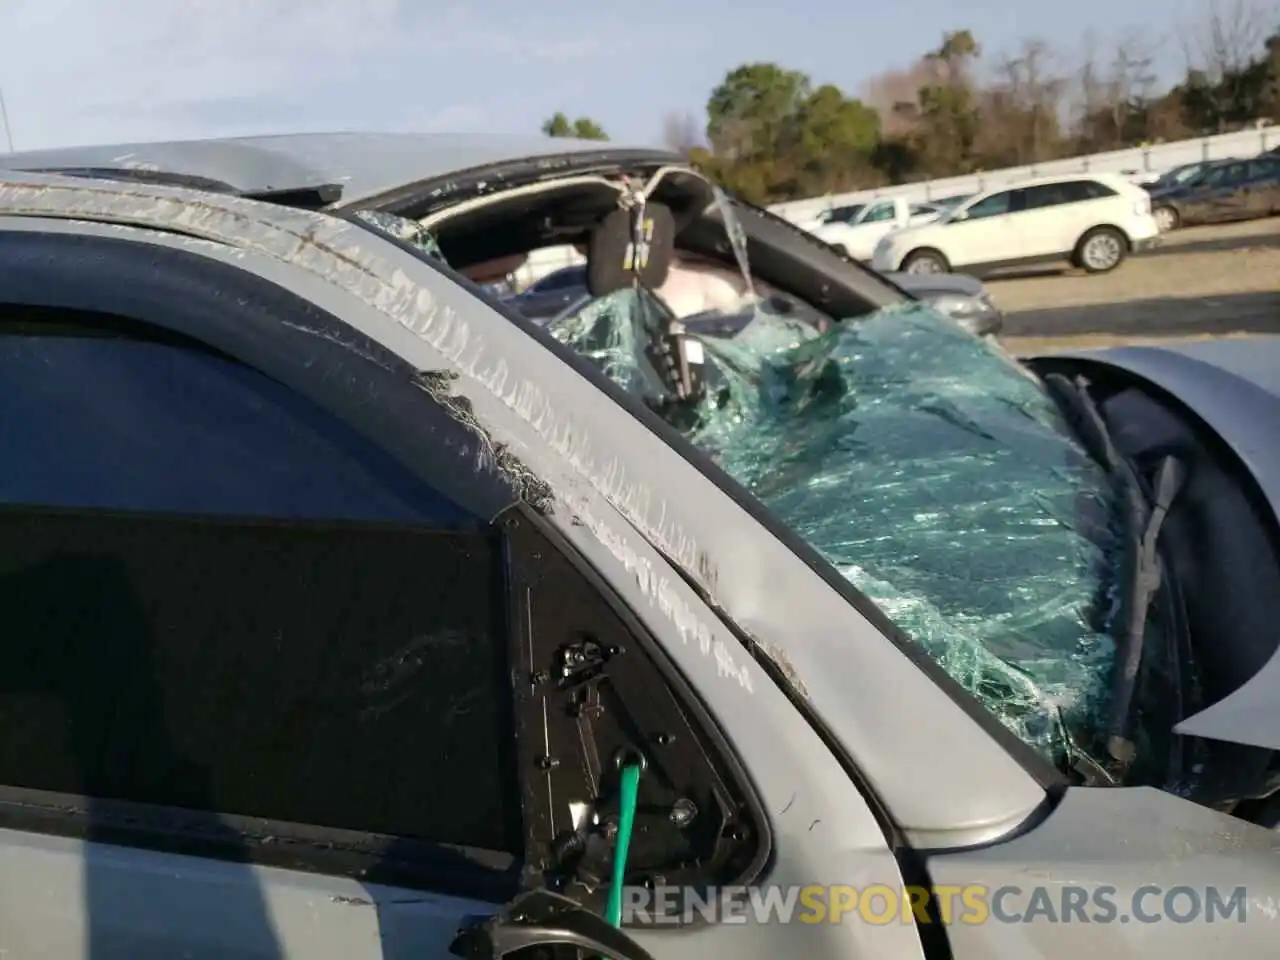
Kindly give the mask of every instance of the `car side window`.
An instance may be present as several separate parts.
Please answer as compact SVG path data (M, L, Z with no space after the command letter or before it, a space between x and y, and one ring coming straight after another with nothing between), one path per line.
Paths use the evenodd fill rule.
M60 324L24 324L0 313L0 685L0 787L100 799L168 809L168 828L203 813L519 854L523 835L514 767L500 550L489 523L436 493L402 465L307 399L251 368L189 342L118 329L94 314L68 314Z
M1249 172L1249 168L1248 164L1242 163L1236 163L1229 166L1224 169L1218 182L1219 186L1232 186L1240 184L1248 179Z
M894 202L888 201L872 205L860 222L871 223L889 221L894 219L896 206Z
M1270 157L1253 158L1249 163L1249 179L1255 181L1264 181L1280 179L1280 158Z
M829 211L823 218L823 222L828 223L840 222L845 223L849 223L856 219L865 207L863 204L837 207Z
M1116 195L1116 191L1107 185L1095 180L1080 180L1065 184L1071 194L1073 200L1079 201L1108 198Z
M1025 197L1023 209L1027 210L1104 198L1115 195L1114 191L1100 182L1089 180L1066 181L1029 187L1022 190Z
M1071 202L1076 199L1067 188L1067 184L1055 183L1029 187L1024 189L1025 200L1023 209L1029 210L1055 206Z
M1011 208L1013 191L1002 191L979 200L968 207L966 211L967 215L966 219L979 219L1002 215L1010 212Z
M534 284L534 292L550 292L567 289L581 282L581 276L576 271L562 270L551 274Z

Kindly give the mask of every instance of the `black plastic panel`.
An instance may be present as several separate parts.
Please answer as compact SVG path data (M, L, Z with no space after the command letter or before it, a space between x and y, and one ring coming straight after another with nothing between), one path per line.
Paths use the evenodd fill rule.
M638 809L628 862L628 882L690 885L736 882L761 866L769 846L763 818L745 786L743 774L691 694L632 619L616 607L608 591L524 515L508 517L516 623L522 625L524 653L517 683L517 720L524 749L521 759L531 840L529 867L553 877L571 878L567 889L602 891L613 852L609 831L618 814L618 762L644 757ZM601 828L575 834L574 805L591 805Z

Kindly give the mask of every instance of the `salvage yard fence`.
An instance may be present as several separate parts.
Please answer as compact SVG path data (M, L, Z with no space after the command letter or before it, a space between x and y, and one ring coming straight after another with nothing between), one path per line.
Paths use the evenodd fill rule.
M1120 150L974 174L818 197L774 205L772 211L796 223L810 221L832 207L862 202L884 197L903 197L911 203L974 193L1035 177L1094 172L1117 173L1137 179L1159 175L1180 165L1199 161L1250 156L1280 146L1280 129L1278 125L1209 137ZM559 268L584 262L573 246L557 246L535 251L513 277L521 288Z
M912 203L980 192L1035 177L1095 172L1119 174L1138 179L1161 174L1183 164L1201 161L1251 156L1280 146L1280 129L1279 125L1202 138L1133 148L966 175L794 201L773 206L771 210L796 223L811 220L832 207L858 203L882 197L903 197Z

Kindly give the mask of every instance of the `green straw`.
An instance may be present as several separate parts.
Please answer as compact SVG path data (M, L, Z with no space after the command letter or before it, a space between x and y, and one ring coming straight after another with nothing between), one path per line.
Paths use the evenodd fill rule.
M612 867L612 883L607 904L606 919L615 927L621 927L623 894L627 861L638 802L638 793L641 771L641 765L629 764L621 769L620 808L616 847Z

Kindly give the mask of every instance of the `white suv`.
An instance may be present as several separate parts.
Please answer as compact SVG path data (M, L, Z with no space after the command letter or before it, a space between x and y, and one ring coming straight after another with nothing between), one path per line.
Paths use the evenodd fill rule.
M853 259L865 262L870 260L877 242L894 230L935 221L945 212L943 208L927 202L913 202L901 197L890 197L869 202L852 217L835 217L836 212L852 208L837 208L827 220L809 229L825 241L840 248Z
M1032 263L1065 260L1091 273L1109 272L1121 263L1128 253L1155 244L1159 235L1147 191L1117 176L1096 174L1043 178L980 193L937 222L901 229L881 239L872 256L872 267L881 272L935 273L962 269L967 272Z

